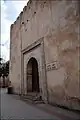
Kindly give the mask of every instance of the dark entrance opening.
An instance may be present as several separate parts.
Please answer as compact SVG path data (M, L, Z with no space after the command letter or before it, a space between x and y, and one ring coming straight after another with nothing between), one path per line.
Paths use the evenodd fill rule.
M38 66L37 60L35 58L31 58L28 63L27 68L27 92L39 92L39 79Z

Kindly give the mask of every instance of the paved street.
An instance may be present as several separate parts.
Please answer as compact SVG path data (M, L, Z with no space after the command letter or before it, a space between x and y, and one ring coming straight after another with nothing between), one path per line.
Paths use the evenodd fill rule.
M41 105L38 107L37 107L33 105L31 105L20 100L18 96L16 97L17 96L7 94L7 91L5 89L1 89L3 90L0 90L1 104L1 120L80 120L79 117L80 119L79 115L75 114L77 113L71 112L60 108L49 106L51 105ZM44 110L40 108L40 106L44 106L42 107L46 109L48 108L49 111Z
M30 120L28 119L32 120L30 119L34 120L32 119L37 120L62 120L57 117L51 115L39 109L27 104L24 102L18 99L16 99L12 96L5 93L7 92L5 90L1 90L1 120L6 119L6 120L15 119L21 120L20 119Z

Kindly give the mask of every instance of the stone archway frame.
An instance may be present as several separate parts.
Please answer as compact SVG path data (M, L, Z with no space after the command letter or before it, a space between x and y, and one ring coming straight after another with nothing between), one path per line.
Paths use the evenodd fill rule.
M40 87L42 87L40 91L40 95L41 94L44 101L46 104L48 101L48 93L47 88L48 90L47 85L47 81L46 68L45 59L44 44L44 37L40 39L32 44L26 48L27 49L22 50L22 76L21 85L21 89L24 89L22 91L24 92L21 94L25 94L23 93L28 94L24 91L27 91L25 90L27 85L27 83L25 87L24 82L25 82L24 73L25 75L24 68L24 55L30 52L38 47L42 48L41 49L41 56L42 64L40 68L39 69L40 63L39 61L34 54L31 54L27 59L26 64L27 66L28 61L33 57L37 60L38 64L39 78L40 80L39 81Z

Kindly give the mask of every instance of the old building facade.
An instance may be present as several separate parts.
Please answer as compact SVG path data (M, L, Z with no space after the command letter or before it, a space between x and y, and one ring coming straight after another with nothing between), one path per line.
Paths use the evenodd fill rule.
M36 92L40 94L45 103L57 104L59 105L66 106L72 109L76 109L80 110L80 87L79 70L80 72L79 63L79 49L80 51L79 40L80 35L79 26L79 18L80 20L79 13L80 12L79 5L79 1L77 0L69 0L71 1L65 0L35 0L30 0L24 8L15 22L11 25L10 38L10 78L12 85L14 89L14 93L25 95L26 95L31 92L34 93Z

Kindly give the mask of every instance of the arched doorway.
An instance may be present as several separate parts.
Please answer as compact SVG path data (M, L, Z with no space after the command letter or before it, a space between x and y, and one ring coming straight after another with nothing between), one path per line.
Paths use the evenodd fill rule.
M37 92L38 94L39 90L39 77L38 68L38 64L36 59L32 57L29 61L27 65L27 92Z

